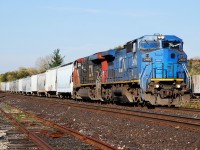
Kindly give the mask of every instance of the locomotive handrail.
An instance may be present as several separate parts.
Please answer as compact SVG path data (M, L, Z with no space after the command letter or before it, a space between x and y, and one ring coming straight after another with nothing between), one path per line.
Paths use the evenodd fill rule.
M183 62L182 64L183 68L186 74L189 87L191 90L191 77L189 72L185 64Z
M158 69L161 70L162 70L162 78L163 78L165 74L164 71L165 70L162 62L156 62L152 63L152 78L154 78L155 77L156 79L156 72L155 74L156 71L154 69L158 68L154 65L157 64L161 64L162 65L162 69Z
M141 75L140 76L140 84L142 91L144 88L144 81L143 80L145 76L144 77L146 70L147 66L149 66L149 64L145 65L145 68L144 68ZM145 88L146 90L146 87Z

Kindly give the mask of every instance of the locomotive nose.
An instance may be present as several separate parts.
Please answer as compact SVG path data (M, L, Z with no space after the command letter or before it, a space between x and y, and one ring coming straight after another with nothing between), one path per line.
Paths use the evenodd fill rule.
M186 60L186 59L183 54L182 54L179 52L167 49L161 49L159 50L147 53L142 55L142 58L143 68L148 65L150 66L151 70L149 73L152 78L181 78L185 77L183 75L184 70L182 69L182 65L180 64L180 60ZM180 57L182 56L183 58Z

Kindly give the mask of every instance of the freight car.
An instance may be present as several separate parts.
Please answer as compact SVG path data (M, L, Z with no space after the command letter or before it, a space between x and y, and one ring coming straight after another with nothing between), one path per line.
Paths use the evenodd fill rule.
M27 77L22 79L22 94L27 95L31 95L31 91L32 93L31 88L31 76Z
M57 70L57 91L56 95L61 98L62 98L66 97L71 98L72 93L73 91L73 87L72 74L74 66L73 62L60 66Z
M18 92L17 90L18 94L22 94L23 92L22 93L23 89L22 91L23 87L22 88L23 80L23 79L19 79L18 82Z
M200 75L193 75L192 78L192 98L200 98Z
M10 84L10 92L12 93L16 93L17 92L18 84L18 80L14 81L11 81Z
M45 79L46 77L45 86L45 94L47 97L51 97L52 95L56 95L56 88L57 84L56 86L57 78L57 68L53 68L48 70L45 72Z
M42 74L38 74L37 77L37 95L40 96L44 96L46 91L45 90L46 76L46 74L44 73L40 73Z
M37 95L38 87L37 88L38 80L38 75L32 75L31 78L31 95Z
M4 92L6 91L6 82L1 82L1 86L0 87L1 87L1 91Z
M11 83L12 82L6 82L6 92L10 92L11 91L11 87L10 89L11 85L10 87Z

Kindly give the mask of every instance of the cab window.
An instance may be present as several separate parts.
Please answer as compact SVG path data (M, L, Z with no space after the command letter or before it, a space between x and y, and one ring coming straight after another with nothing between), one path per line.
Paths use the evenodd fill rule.
M162 43L162 47L165 48L167 48L177 50L182 51L182 43L180 42L174 41L170 42L172 41L163 41Z
M144 50L147 49L158 49L159 47L159 43L156 41L150 41L144 40L146 41L141 41L140 44L140 49Z

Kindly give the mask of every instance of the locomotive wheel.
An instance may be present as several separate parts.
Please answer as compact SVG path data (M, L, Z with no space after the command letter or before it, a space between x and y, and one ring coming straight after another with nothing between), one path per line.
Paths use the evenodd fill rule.
M147 104L146 103L143 99L142 102L140 104L141 107L143 107Z
M153 105L148 102L147 101L146 105L148 109L155 109L155 105Z
M135 107L138 107L139 105L139 101L135 101L134 104Z

